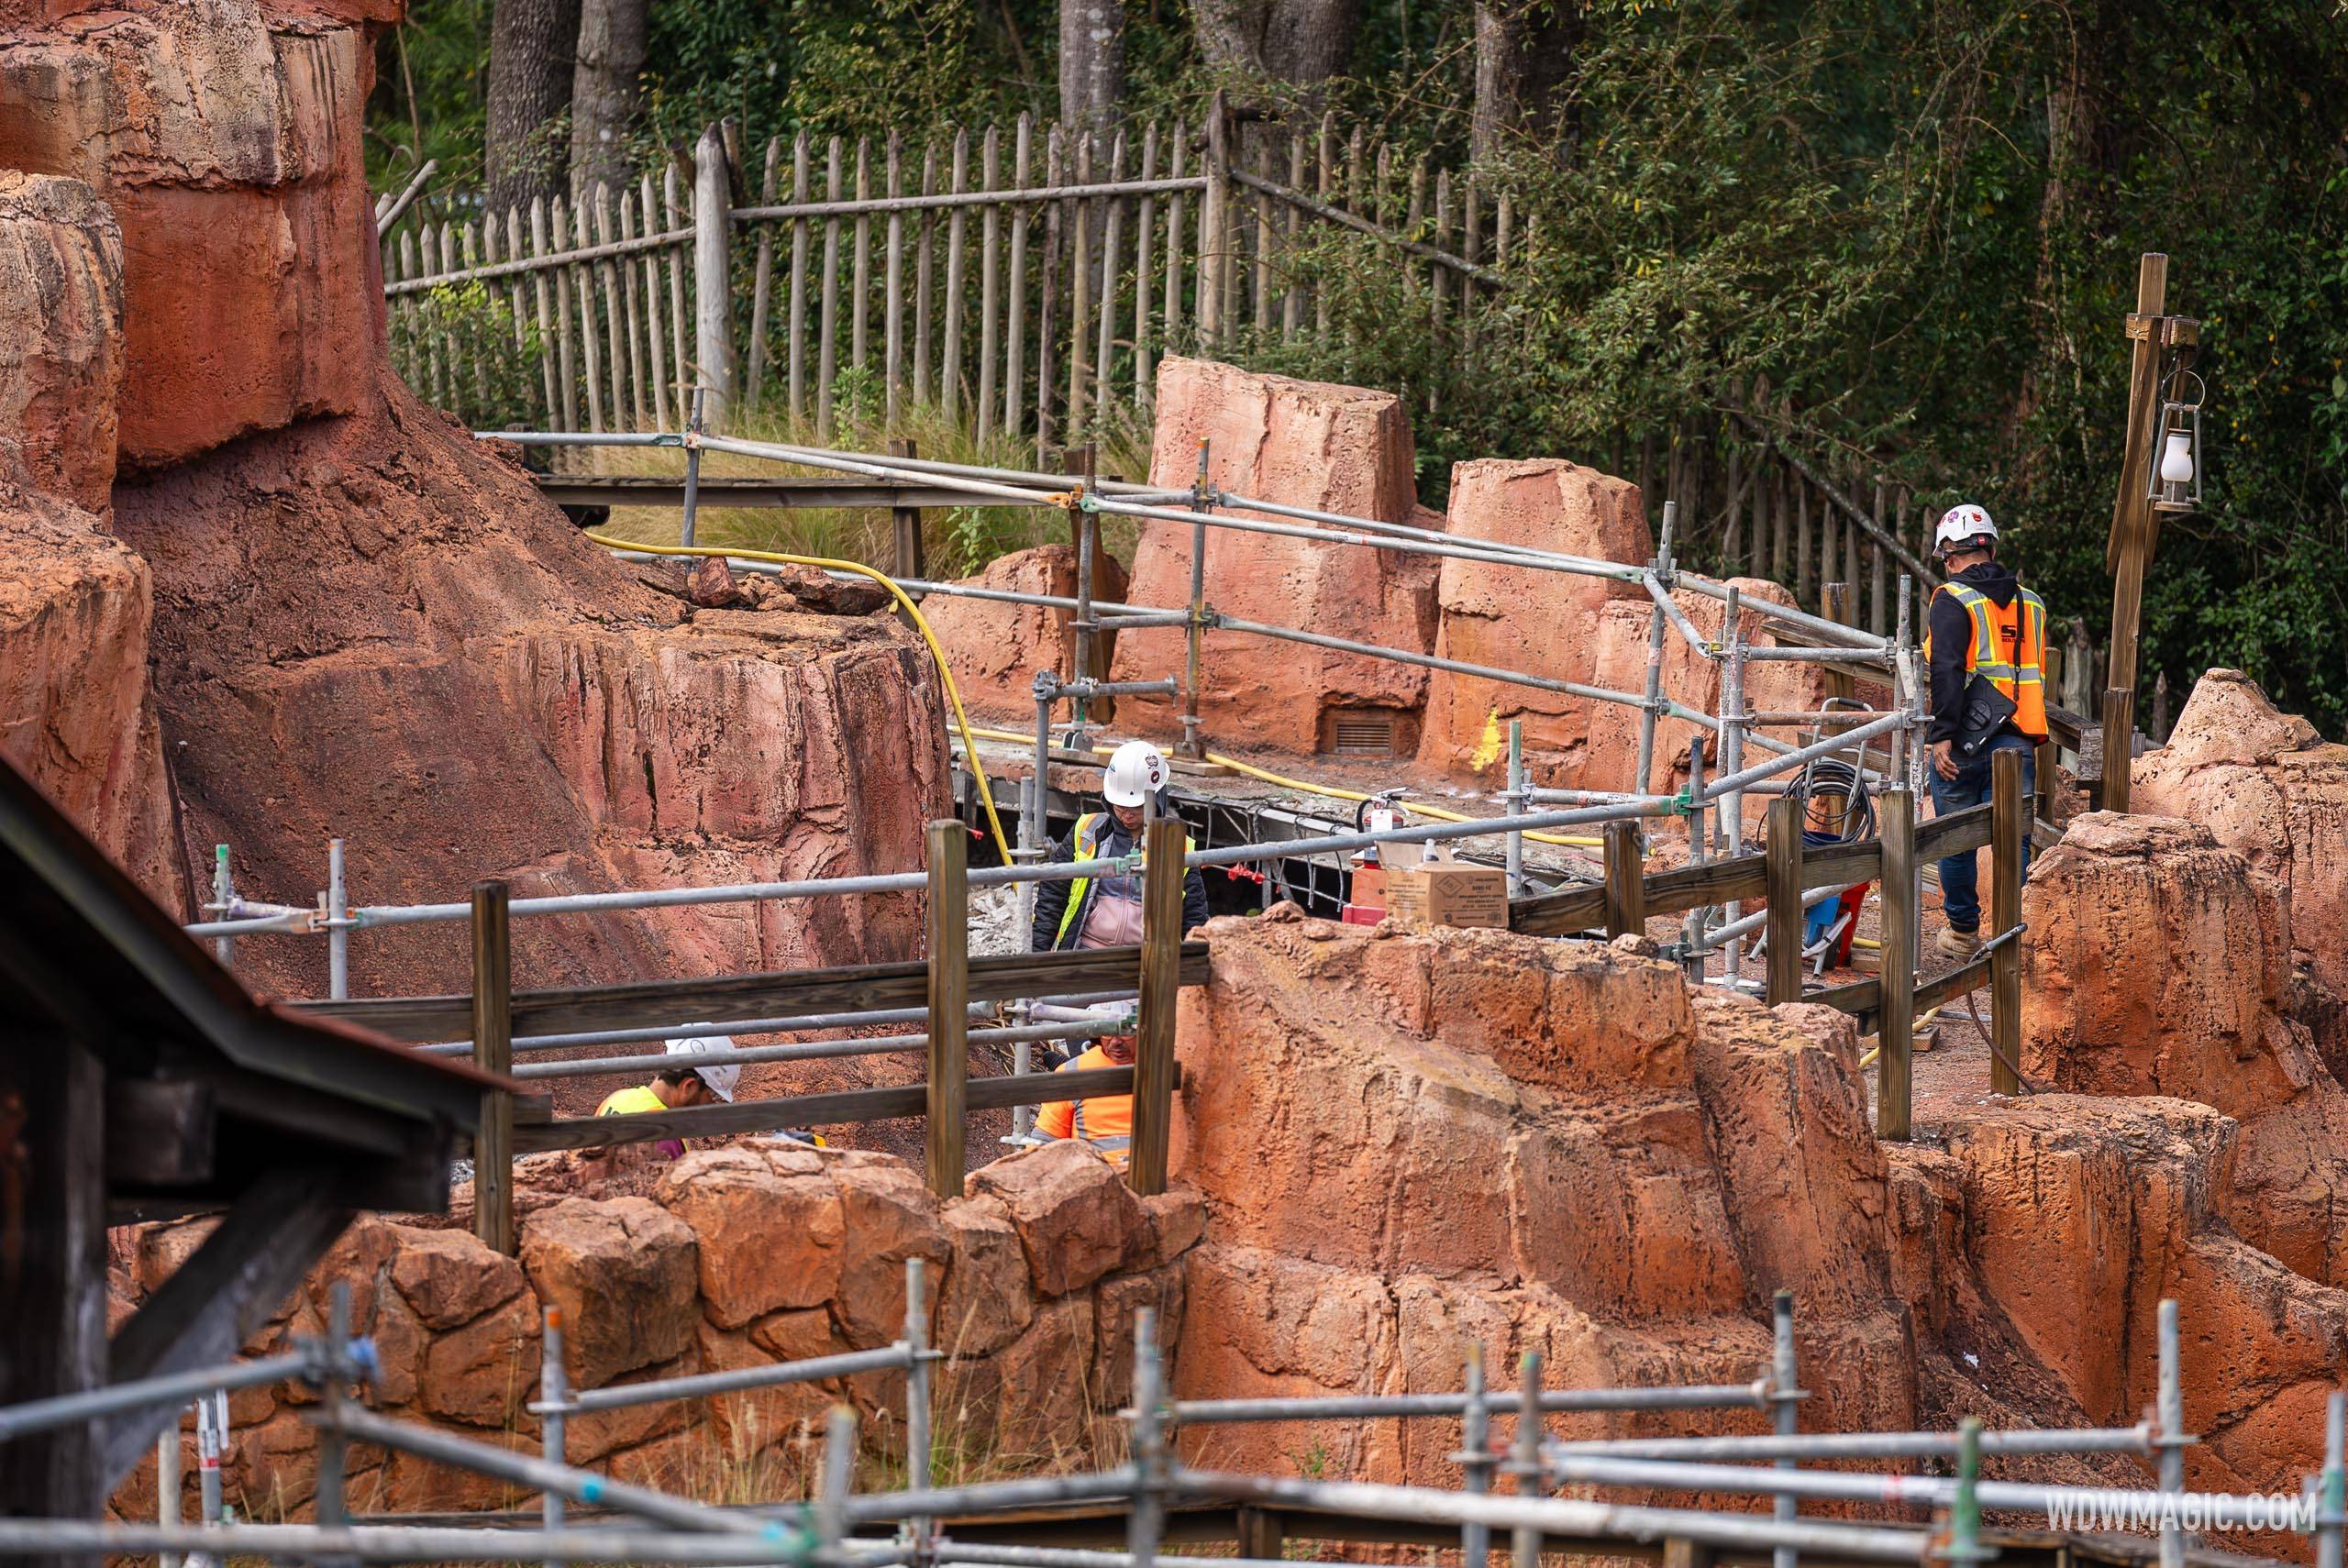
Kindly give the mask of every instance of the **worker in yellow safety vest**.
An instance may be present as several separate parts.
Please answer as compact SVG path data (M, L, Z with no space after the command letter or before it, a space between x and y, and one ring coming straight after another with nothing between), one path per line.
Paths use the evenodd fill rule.
M2023 800L2033 794L2035 747L2048 737L2044 690L2045 605L1996 558L1999 530L1985 508L1964 503L1944 513L1935 530L1935 550L1949 576L1931 600L1922 649L1930 669L1929 785L1937 813L1944 815L1982 803L1990 798L1992 757L2000 749L2021 752ZM1968 959L1981 945L1976 854L1968 852L1941 859L1939 871L1947 924L1935 944L1951 956ZM2025 837L2022 869L2027 876L2029 847Z
M1132 1141L1134 1096L1129 1092L1046 1104L1038 1108L1035 1127L1038 1135L1047 1139L1077 1139L1090 1144L1121 1170L1128 1167ZM1132 1033L1103 1034L1093 1046L1055 1070L1065 1072L1132 1066L1137 1043ZM1122 1019L1126 1015L1124 1004L1104 1004L1092 1010Z
M704 1057L722 1057L737 1049L730 1036L719 1035L703 1038L677 1038L664 1042L667 1055L691 1058L662 1072L648 1084L618 1090L604 1099L596 1110L597 1117L633 1114L677 1110L715 1101L733 1102L742 1069L737 1064L700 1060ZM687 1146L681 1138L659 1141L653 1145L658 1153L670 1159L681 1157ZM607 1150L587 1151L581 1157L592 1160L608 1155Z
M1139 854L1149 800L1157 798L1161 814L1172 814L1167 787L1171 772L1159 748L1146 741L1131 741L1117 748L1103 773L1102 792L1108 811L1080 815L1069 839L1053 843L1051 859L1061 862L1119 859ZM1142 932L1142 876L1120 874L1038 883L1031 927L1032 952L1138 944ZM1209 915L1204 880L1197 870L1184 872L1184 930L1204 924Z

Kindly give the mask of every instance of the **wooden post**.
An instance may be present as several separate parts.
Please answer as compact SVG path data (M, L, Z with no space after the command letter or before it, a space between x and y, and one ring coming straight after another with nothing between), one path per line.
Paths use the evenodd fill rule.
M1915 846L1915 800L1909 790L1889 790L1880 799L1878 814L1881 863L1879 926L1877 1133L1880 1138L1905 1142L1911 1136L1912 1110L1911 1057L1919 900Z
M1826 618L1846 625L1855 625L1856 617L1852 613L1850 584L1841 581L1831 581L1823 586L1823 613ZM1829 668L1825 673L1825 688L1828 697L1849 700L1856 694L1855 678L1846 670Z
M485 1071L505 1076L512 1067L510 911L510 889L504 880L487 880L475 884L472 894L472 1049L474 1065ZM517 1249L513 1203L514 1110L510 1093L493 1090L482 1095L480 1129L474 1143L474 1227L476 1234L493 1250L511 1256Z
M1765 856L1767 950L1765 1000L1771 1005L1801 999L1801 941L1803 933L1801 829L1803 802L1797 796L1784 795L1770 801Z
M923 511L917 507L898 506L892 509L894 537L893 574L899 578L921 578L925 576ZM891 442L892 455L910 459L917 456L916 443L910 437L895 437Z
M693 215L695 293L695 378L709 392L703 409L706 428L714 434L727 428L735 393L734 348L732 338L729 248L731 219L730 184L724 137L718 125L706 127L696 149Z
M2060 782L2058 775L2059 748L2051 739L2039 744L2035 750L2034 775L2035 790L2032 811L2033 818L2053 824L2056 817L2056 799Z
M2100 805L2101 810L2124 812L2130 810L2133 724L2133 690L2114 686L2104 692L2102 721L2102 763Z
M2137 311L2143 330L2132 321L2128 329L2133 340L2128 414L2121 471L2107 548L2107 568L2113 574L2114 593L2107 679L2107 716L2114 691L2132 697L2137 675L2143 579L2152 549L2154 517L2146 493L2149 451L2159 403L2158 376L2163 345L2155 318L2165 314L2168 257L2158 252L2141 256ZM2132 748L2124 731L2116 748L2107 726L2103 767L2105 810L2127 811Z
M1988 939L2011 931L2021 921L2023 846L2029 825L2021 782L2021 754L2010 746L1992 753L1992 845L1993 875ZM1992 1091L2008 1096L2021 1092L2017 1068L2020 1055L2021 948L2017 938L2002 942L1990 955L1991 996Z
M1604 831L1604 884L1607 935L1644 934L1645 922L1643 855L1639 823L1628 820L1608 823Z
M948 818L927 824L928 904L925 917L928 978L927 1166L931 1189L943 1199L963 1195L966 1161L968 938L967 832L959 821Z
M1224 295L1225 263L1230 246L1230 114L1225 94L1218 88L1213 99L1206 126L1205 183L1202 197L1196 317L1201 342L1212 345L1224 332L1227 304Z
M1185 826L1178 816L1153 818L1145 832L1144 924L1140 967L1137 1037L1129 1182L1135 1191L1146 1197L1165 1191L1169 1154L1180 942L1182 938Z

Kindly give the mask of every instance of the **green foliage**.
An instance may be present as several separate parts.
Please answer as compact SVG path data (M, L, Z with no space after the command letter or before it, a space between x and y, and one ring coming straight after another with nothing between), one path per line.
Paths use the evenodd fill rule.
M393 362L414 386L477 429L529 428L543 422L543 401L540 334L535 324L518 319L506 297L479 281L438 286L393 304L389 312L389 344Z

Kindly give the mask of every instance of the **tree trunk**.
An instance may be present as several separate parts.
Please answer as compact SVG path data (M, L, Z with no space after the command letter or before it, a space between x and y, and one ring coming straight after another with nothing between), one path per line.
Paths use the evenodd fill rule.
M1578 9L1538 0L1480 0L1474 9L1475 88L1471 119L1471 152L1476 163L1489 163L1520 137L1548 148L1554 157L1565 151L1565 92L1580 39Z
M1211 66L1233 67L1286 83L1312 90L1344 71L1350 62L1362 23L1362 0L1198 0L1193 11L1196 39L1202 58Z
M487 92L484 158L488 202L497 212L560 193L566 163L560 119L569 106L581 16L580 0L496 0L493 17L489 86Z
M570 180L574 193L599 182L619 190L634 174L626 143L640 102L640 78L647 58L648 0L582 0L571 93Z
M1124 47L1124 21L1122 0L1062 0L1059 8L1059 83L1061 121L1071 127L1106 134L1119 117L1125 87Z

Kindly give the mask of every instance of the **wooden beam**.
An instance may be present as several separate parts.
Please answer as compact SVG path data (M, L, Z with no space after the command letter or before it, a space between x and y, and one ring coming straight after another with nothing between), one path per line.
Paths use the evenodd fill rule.
M526 1154L562 1148L604 1148L637 1142L702 1139L791 1128L848 1125L925 1116L930 1101L926 1083L700 1106L660 1112L567 1119L516 1129L516 1151ZM970 1078L965 1084L965 1110L1004 1109L1134 1092L1134 1067L1109 1068Z
M106 1382L106 1271L104 1072L93 1054L18 1015L0 1023L0 1151L21 1182L5 1222L6 1246L0 1248L0 1405L89 1391ZM95 1519L105 1507L114 1474L104 1467L100 1434L94 1425L63 1428L8 1445L0 1466L0 1515ZM83 1560L51 1557L33 1560L52 1568Z
M2109 810L2128 810L2132 729L2112 722L2114 696L2132 701L2137 679L2143 583L2152 551L2155 516L2147 495L2149 456L2158 408L2162 333L2148 331L2132 337L2132 370L2121 472L2107 547L2107 569L2113 575L2113 604L2106 677L2103 806ZM2165 313L2167 256L2148 252L2140 258L2137 315L2158 316Z
M116 1332L108 1352L108 1381L120 1383L186 1371L229 1361L256 1334L352 1218L332 1173L296 1166L273 1168L237 1199L215 1231ZM105 1422L100 1451L104 1481L110 1489L143 1457L164 1425L177 1419L177 1408L165 1406L119 1413Z
M492 879L477 883L472 891L472 989L470 1023L474 1066L504 1077L512 1068L513 1008L510 937L510 889L505 882ZM494 1251L511 1256L518 1250L514 1210L514 1106L510 1092L493 1089L482 1095L479 1128L474 1142L473 1182L475 1234Z
M1176 1028L1179 1001L1179 951L1182 932L1184 883L1182 862L1186 828L1178 818L1159 817L1147 823L1145 841L1144 922L1140 973L1132 1145L1128 1176L1135 1192L1150 1197L1165 1191L1169 1159Z
M922 507L899 502L892 508L894 538L892 574L900 579L921 579L925 577L925 557ZM909 459L917 456L915 442L910 437L892 437L891 455ZM955 374L957 368L949 368L948 376Z
M113 1076L105 1082L105 1179L109 1190L165 1188L192 1186L210 1180L215 1167L216 1100L207 1084L193 1079L166 1080Z
M895 1010L926 1005L928 968L921 962L788 972L775 972L517 992L513 999L513 1026L515 1036L671 1024L690 1019L717 1021L862 1010ZM969 1000L993 1000L1113 988L1130 983L1138 967L1139 946L980 957L969 962ZM462 995L293 1003L303 1015L338 1019L411 1043L463 1039L471 1028L471 997ZM1208 946L1202 940L1182 944L1182 984L1202 984L1208 978Z
M1736 900L1757 900L1767 897L1767 882L1764 855L1751 854L1676 867L1642 878L1644 914L1650 917ZM1512 900L1510 929L1527 935L1568 935L1603 926L1608 911L1606 889L1600 885ZM1881 862L1876 840L1818 848L1803 856L1802 878L1805 889L1844 886L1855 881L1875 879ZM1978 843L1987 843L1988 810L1984 806L1948 822L1969 822L1977 812Z
M1982 804L1917 824L1914 852L1920 863L1973 852L1989 844L1992 827L1990 805Z
M2003 746L1992 754L1993 867L1988 935L1993 937L2013 930L2021 922L2023 861L2029 821L2021 781L2021 753ZM2021 948L2020 936L2000 943L1990 954L1991 998L1992 1091L2007 1095L2020 1093Z
M1975 958L1940 977L1919 984L1914 993L1913 1007L1919 1014L1929 1011L1954 998L1977 988L1990 979L1990 961L1988 955Z
M1913 797L1905 790L1889 791L1879 801L1878 819L1882 855L1878 933L1879 954L1878 1059L1877 1127L1879 1138L1908 1141L1912 1131L1912 1053L1915 978L1920 896L1917 847L1918 830Z
M2133 738L2133 691L2114 686L2104 692L2099 809L2124 812L2131 809Z
M1804 802L1799 796L1782 795L1769 801L1765 855L1767 943L1765 999L1771 1005L1801 999L1803 912L1803 847L1801 836Z
M1646 916L1641 823L1626 820L1608 823L1603 834L1605 922L1608 937L1644 933Z
M929 882L925 917L929 1032L925 1098L927 1176L932 1191L944 1199L962 1196L966 1168L968 1053L967 1028L969 894L967 877L968 833L958 819L930 822L925 834Z

